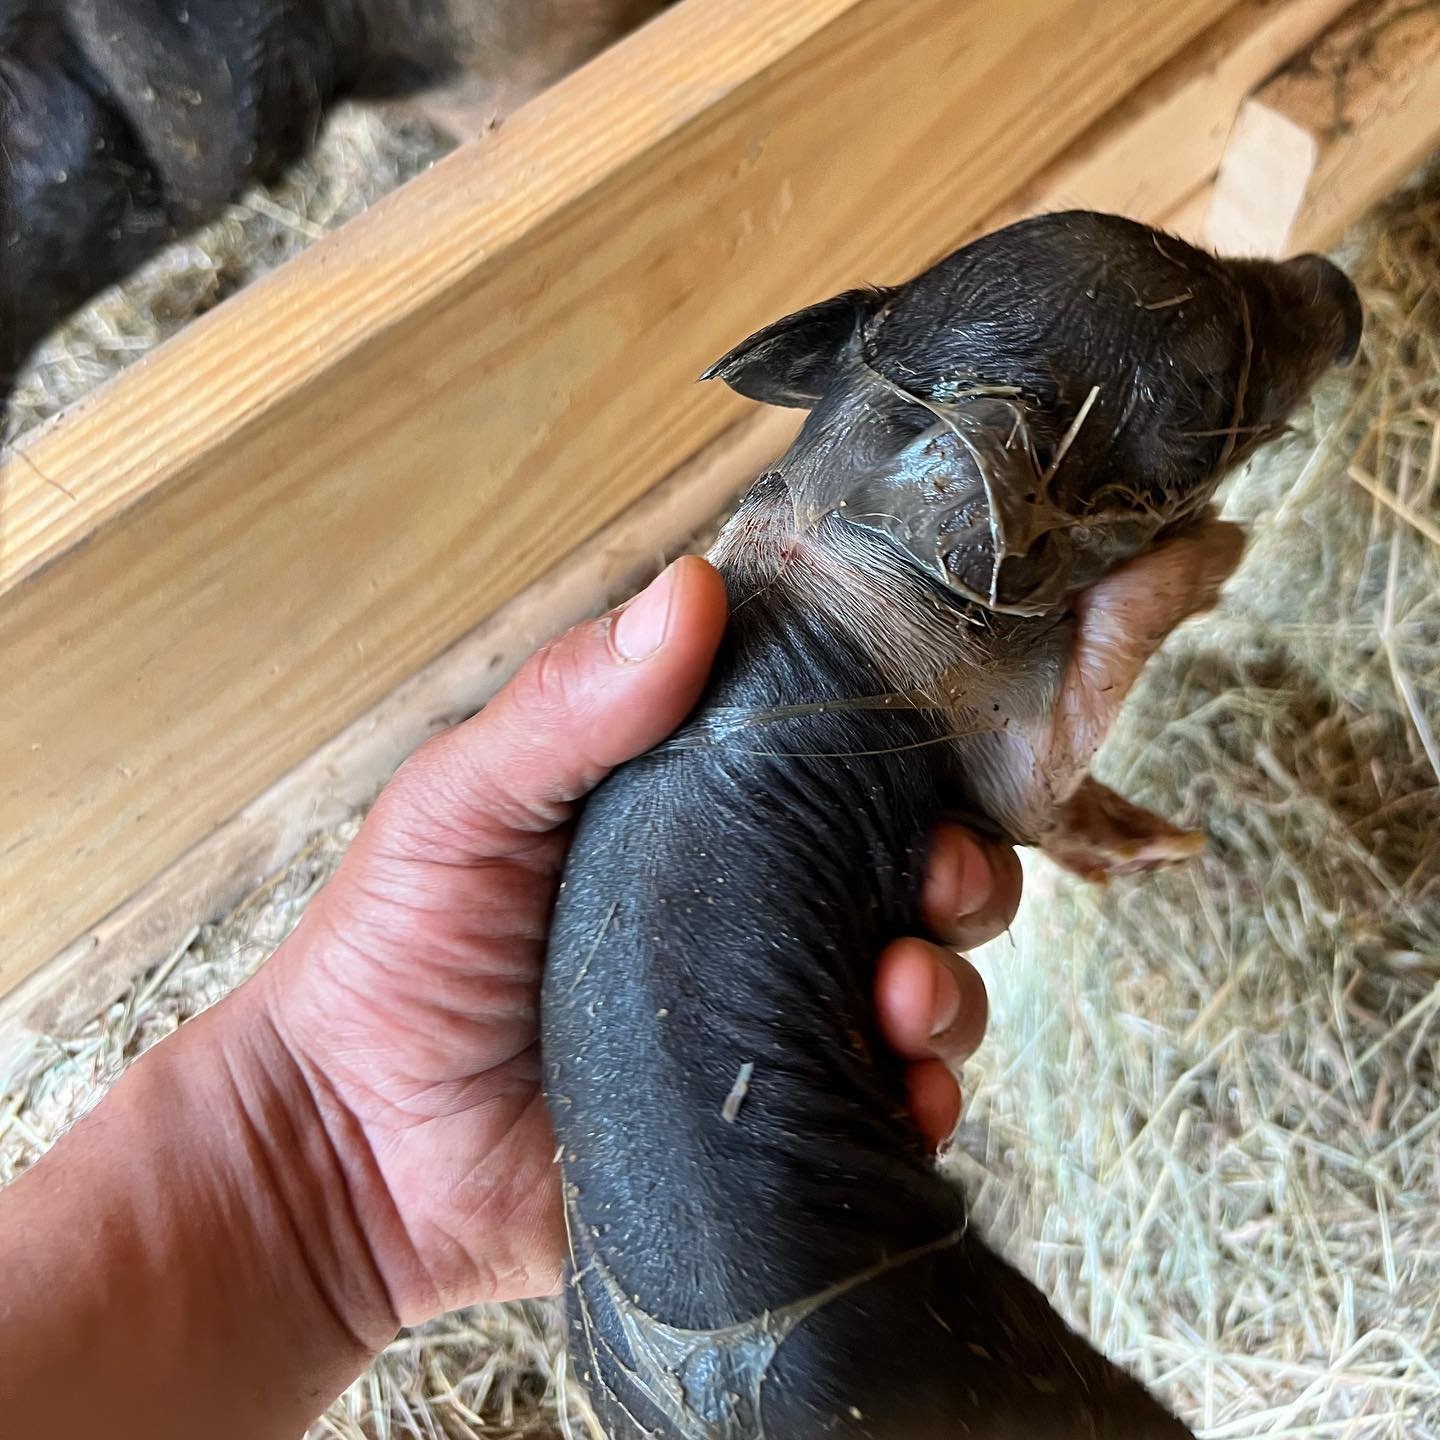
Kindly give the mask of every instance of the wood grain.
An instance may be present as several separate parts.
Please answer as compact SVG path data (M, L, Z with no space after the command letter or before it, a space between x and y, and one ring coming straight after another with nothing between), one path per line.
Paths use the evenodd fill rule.
M1213 178L1200 187L1173 209L1158 224L1164 229L1200 247L1208 247L1208 219L1213 200L1215 186Z
M1248 96L1325 30L1353 0L1250 0L1237 6L1095 123L1036 179L986 219L985 230L1030 215L1069 207L1111 211L1157 225L1218 172L1237 115Z
M1225 0L1184 0L1151 9L1123 0L1016 0L1002 8L913 0L687 0L517 113L490 141L466 147L360 220L218 311L50 429L0 474L8 512L0 568L0 647L8 672L0 732L0 992L11 986L122 901L381 696L497 608L728 424L741 403L719 387L690 384L702 365L762 320L850 283L899 279L948 247L1098 114L1222 12Z
M472 631L388 694L166 868L160 875L0 999L0 1075L37 1033L67 1033L113 999L136 976L174 951L202 920L230 910L286 865L313 835L347 819L370 801L401 762L428 737L481 708L535 649L558 632L635 592L725 509L795 435L802 413L761 408L743 419Z
M1327 248L1338 241L1346 221L1403 182L1440 141L1440 6L1407 0L1371 0L1352 9L1302 56L1267 83L1243 107L1220 169L1206 227L1207 240L1226 253L1270 255Z

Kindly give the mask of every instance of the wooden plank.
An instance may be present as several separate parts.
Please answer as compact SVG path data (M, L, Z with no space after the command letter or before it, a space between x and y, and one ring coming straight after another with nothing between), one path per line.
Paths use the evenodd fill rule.
M479 710L538 646L564 628L634 593L737 498L798 430L802 414L765 408L742 420L488 619L372 707L187 852L138 893L0 999L0 1077L36 1034L67 1033L109 1002L130 980L182 944L198 922L230 910L296 855L315 833L341 823L370 801L404 758L429 736Z
M201 322L39 438L0 474L8 512L0 563L0 646L8 671L0 734L0 991L7 989L116 906L395 685L511 597L729 423L742 402L689 380L740 334L789 307L857 281L899 279L945 249L1105 108L1224 11L1227 0L1185 0L1152 9L1121 0L1017 0L1004 7L912 0L686 0L347 228Z
M1219 172L1206 227L1208 242L1226 253L1270 255L1327 248L1337 242L1346 222L1404 181L1440 141L1440 6L1405 0L1370 0L1348 13L1307 53L1266 85L1243 106Z
M1215 188L1213 179L1200 187L1178 205L1158 223L1166 230L1198 246L1208 247L1208 224Z
M1027 187L988 217L984 230L1033 214L1068 208L1087 208L1123 214L1156 224L1217 174L1235 119L1247 97L1345 11L1353 0L1250 0L1232 10L1142 85L1111 109Z

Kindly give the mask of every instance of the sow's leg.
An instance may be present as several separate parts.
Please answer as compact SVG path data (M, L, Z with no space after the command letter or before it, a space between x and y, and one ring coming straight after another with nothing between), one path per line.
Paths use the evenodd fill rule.
M66 315L102 287L121 278L173 237L213 217L251 183L272 178L313 143L326 108L340 96L384 97L445 83L460 85L471 102L482 94L497 114L515 106L660 6L658 0L196 0L0 0L0 406L31 349Z

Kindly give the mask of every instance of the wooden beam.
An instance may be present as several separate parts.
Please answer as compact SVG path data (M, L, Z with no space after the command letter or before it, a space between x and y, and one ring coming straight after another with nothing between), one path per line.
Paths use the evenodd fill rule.
M198 922L230 910L291 860L315 833L341 823L369 802L406 756L431 735L479 710L538 646L563 629L633 594L713 521L795 436L802 413L764 408L746 417L493 615L372 707L187 852L135 895L6 995L0 996L0 1076L36 1033L63 1033L87 1020L138 974L182 944Z
M429 732L482 704L538 640L641 583L662 555L670 554L752 478L764 460L784 446L797 421L793 413L760 410L744 420L569 558L329 741L0 1002L0 1069L7 1040L81 1019L183 939L198 918L227 910L297 851L308 837L367 802L405 754ZM1199 75L1224 73L1212 96L1218 114L1229 113L1242 74L1273 69L1277 48L1302 40L1321 20L1323 11L1309 0L1285 0L1285 4L1248 4L1228 16L1137 92L1150 103L1127 102L1090 130L1018 200L994 213L984 229L1024 213L1079 203L1117 207L1202 243L1214 189L1213 175L1165 214L1159 209L1183 175L1166 164L1174 139L1193 138L1198 121L1214 137L1225 129L1183 98ZM1127 200L1092 177L1132 177ZM1135 168L1154 156L1149 175Z
M1215 186L1213 178L1197 189L1157 223L1170 232L1200 247L1208 247L1208 219L1213 200Z
M1440 141L1440 7L1411 0L1369 0L1350 11L1312 49L1277 75L1243 106L1219 171L1204 236L1216 248L1227 253L1270 255L1328 248L1338 241L1345 224L1408 177Z
M983 230L1042 212L1073 207L1122 213L1156 225L1217 174L1236 116L1249 95L1343 13L1352 0L1250 0L1236 7L1099 120L1037 178L988 217Z
M945 250L1103 110L1215 19L1228 0L1182 0L1147 8L1125 0L1015 0L1001 8L918 0L686 0L306 255L218 310L44 433L0 472L7 513L0 559L0 647L8 669L0 729L0 992L15 985L406 677L523 588L731 422L742 404L719 387L690 385L700 367L759 322L849 283L899 279Z

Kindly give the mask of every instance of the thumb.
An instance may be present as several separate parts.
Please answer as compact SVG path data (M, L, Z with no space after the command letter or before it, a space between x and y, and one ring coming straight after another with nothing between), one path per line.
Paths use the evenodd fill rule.
M657 745L681 723L699 698L724 629L727 603L722 579L705 560L689 555L674 562L635 598L605 616L580 624L540 649L477 716L428 742L405 763L379 799L374 817L385 836L383 848L398 858L460 864L505 856L569 820L575 803L615 767Z

